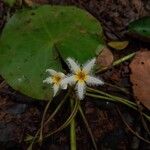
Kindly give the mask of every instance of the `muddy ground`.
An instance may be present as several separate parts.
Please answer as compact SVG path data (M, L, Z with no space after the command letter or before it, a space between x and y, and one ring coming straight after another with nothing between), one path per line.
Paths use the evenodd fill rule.
M104 101L100 103L90 101L88 97L83 103L84 110L98 146L98 150L116 150L116 149L120 150L137 149L141 150L150 149L150 145L147 144L133 135L122 121L117 111L116 105L121 110L122 114L131 127L144 137L148 139L148 135L143 126L138 113L122 105L112 103L108 103ZM0 142L1 150L13 149L26 150L29 144L25 142L26 135L34 135L40 126L43 111L46 105L46 102L40 102L25 96L9 87L2 77L0 79ZM139 18L150 15L150 1L146 0L48 0L35 0L41 3L68 5L75 5L87 10L92 14L102 23L106 41L117 40L125 40L129 38L126 32L127 27L130 22ZM107 82L121 86L123 85L131 94L125 94L109 86L104 86L103 89L110 93L116 94L133 100L132 85L130 81L130 77L129 60L118 67L113 68L108 71L101 74L102 78ZM66 129L46 139L42 145L35 144L34 149L69 150L69 128ZM77 138L78 150L89 150L93 149L90 137L87 132L79 116L78 118L79 122L77 125ZM125 52L119 54L112 50L115 57L119 57L133 51L137 51L141 48L150 48L150 44L146 42L142 42L135 38L130 44ZM50 126L48 126L44 129L44 133L48 133L50 129L58 127L62 120L66 118L68 114L63 111L68 109L67 104L64 109L62 108L60 113L54 118ZM8 6L1 0L0 1L0 28L2 32L7 16L8 12L15 10L10 10ZM47 118L57 104L54 101L47 116Z

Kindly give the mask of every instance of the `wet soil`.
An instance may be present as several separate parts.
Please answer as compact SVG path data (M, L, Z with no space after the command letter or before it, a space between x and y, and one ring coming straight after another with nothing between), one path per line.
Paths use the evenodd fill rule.
M142 141L132 134L122 121L117 111L116 105L120 109L128 124L141 135L146 138L148 137L147 133L144 129L138 113L124 106L104 101L98 102L87 98L82 104L88 121L93 132L99 150L104 150L117 149L121 150L136 149L142 150L143 149L149 149L150 145L149 145ZM34 100L25 96L14 90L0 77L0 145L2 150L13 149L26 150L29 144L25 142L26 135L35 135L36 131L39 129L43 111L46 105L46 102ZM150 14L150 1L134 0L85 0L50 0L45 3L68 5L75 5L87 10L97 18L102 23L104 30L106 41L118 39L123 40L127 38L126 31L127 26L131 21ZM130 73L129 64L131 62L126 62L121 65L101 74L102 78L107 82L126 88L132 94L131 86L132 87L129 77ZM69 150L69 128L66 129L48 138L41 144L35 144L33 149ZM92 150L93 148L90 137L88 134L80 117L76 116L79 121L76 128L77 136L78 150ZM44 129L44 133L48 133L52 129L57 128L60 124L67 116L66 110L68 110L67 102L63 109L61 109L59 114L52 120L51 124ZM113 49L112 51L115 57L120 57L132 51L138 51L141 47L150 48L150 44L134 40L131 43L125 52L121 53L116 53ZM6 15L9 9L4 3L0 0L0 26L1 32L6 20ZM133 95L121 93L116 89L109 86L104 86L103 89L110 93L133 99ZM56 106L56 102L53 102L47 115L47 118ZM42 0L39 2L43 4Z

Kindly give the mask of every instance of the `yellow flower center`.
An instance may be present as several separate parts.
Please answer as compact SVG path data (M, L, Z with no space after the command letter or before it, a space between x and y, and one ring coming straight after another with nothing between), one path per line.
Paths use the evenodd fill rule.
M55 84L59 84L61 80L61 77L57 75L55 76L53 76L53 83Z
M82 82L84 82L86 80L87 76L85 72L81 71L77 72L75 77L77 81Z

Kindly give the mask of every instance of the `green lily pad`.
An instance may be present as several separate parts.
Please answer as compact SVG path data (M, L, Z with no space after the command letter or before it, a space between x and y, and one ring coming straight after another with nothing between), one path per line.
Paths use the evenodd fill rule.
M132 35L137 37L138 35L139 38L143 38L148 39L150 40L150 17L144 17L140 19L135 21L131 22L129 26L129 33L132 34Z
M82 10L75 7L57 6L49 6L45 5L32 9L24 9L18 12L10 18L3 31L0 40L0 72L4 79L16 90L20 92L33 98L40 99L49 99L52 97L52 93L51 86L43 84L42 81L48 76L45 72L46 68L51 68L62 72L62 68L58 57L56 57L56 53L55 46L58 46L58 51L64 59L68 57L72 57L76 59L81 63L83 63L89 59L95 56L95 51L99 45L99 47L103 47L102 32L101 26L97 20L88 13Z
M16 3L16 0L5 0L3 1L11 7Z

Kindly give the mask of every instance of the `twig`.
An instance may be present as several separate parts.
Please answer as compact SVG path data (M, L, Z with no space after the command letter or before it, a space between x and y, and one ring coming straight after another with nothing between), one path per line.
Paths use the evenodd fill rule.
M100 73L109 69L110 69L115 66L119 65L125 61L129 60L130 59L135 56L136 53L135 52L130 54L126 56L124 56L124 57L119 59L119 60L114 61L112 65L108 67L103 67L103 68L96 71L96 73Z

